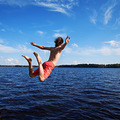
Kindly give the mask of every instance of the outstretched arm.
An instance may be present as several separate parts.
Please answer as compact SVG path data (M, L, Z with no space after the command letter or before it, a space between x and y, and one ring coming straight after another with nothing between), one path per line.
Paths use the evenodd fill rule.
M47 47L39 45L35 44L37 43L31 42L31 46L32 45L41 49L46 50L51 50L53 48L51 47Z
M67 37L64 44L62 45L60 49L63 50L69 42L70 41L70 37L68 35Z

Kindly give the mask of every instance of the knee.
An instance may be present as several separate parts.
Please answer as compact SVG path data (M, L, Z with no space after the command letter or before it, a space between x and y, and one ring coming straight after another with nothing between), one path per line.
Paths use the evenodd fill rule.
M40 76L39 77L40 82L42 82L46 79L44 77Z
M33 74L29 74L29 75L32 79L34 76Z

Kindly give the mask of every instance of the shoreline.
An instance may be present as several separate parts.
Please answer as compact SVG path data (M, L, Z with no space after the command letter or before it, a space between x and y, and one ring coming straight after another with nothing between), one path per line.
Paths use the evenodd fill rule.
M59 67L70 68L120 68L120 64L116 63L117 64L84 64L70 65L58 65L55 67ZM28 65L0 65L0 67L28 67ZM37 65L33 65L33 67L39 67Z

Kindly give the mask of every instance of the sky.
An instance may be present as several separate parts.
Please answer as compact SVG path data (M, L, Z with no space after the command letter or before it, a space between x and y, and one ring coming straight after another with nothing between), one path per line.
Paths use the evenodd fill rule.
M61 36L65 41L66 35L70 36L70 41L66 47L63 51L60 59L57 65L72 64L81 64L85 63L90 64L111 64L120 63L120 0L0 0L0 65L27 65L27 61L20 55L26 55L32 58L33 65L37 65L37 63L33 52L37 52L40 56L42 58L42 62L47 61L49 57L49 51L39 49L31 45L30 42L35 42L36 44L50 47L54 47L54 41L57 37Z

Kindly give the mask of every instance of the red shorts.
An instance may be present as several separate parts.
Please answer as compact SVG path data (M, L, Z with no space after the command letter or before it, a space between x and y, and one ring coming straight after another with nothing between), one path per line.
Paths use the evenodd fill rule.
M46 61L48 62L44 62L42 65L44 70L44 75L45 79L49 76L55 66L53 62L52 62ZM35 70L33 74L36 76L40 75L39 74L39 68Z

